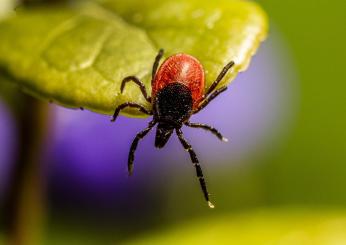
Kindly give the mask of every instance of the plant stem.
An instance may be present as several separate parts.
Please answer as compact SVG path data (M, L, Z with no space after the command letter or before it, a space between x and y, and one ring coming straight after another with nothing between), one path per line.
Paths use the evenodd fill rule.
M17 116L19 141L18 148L18 157L15 166L13 166L11 174L10 188L7 199L5 201L5 215L4 219L7 238L7 244L16 245L36 245L41 244L42 230L44 218L45 201L44 199L45 187L41 157L43 143L45 139L47 131L47 103L41 102L31 97L26 96L25 101L25 106Z

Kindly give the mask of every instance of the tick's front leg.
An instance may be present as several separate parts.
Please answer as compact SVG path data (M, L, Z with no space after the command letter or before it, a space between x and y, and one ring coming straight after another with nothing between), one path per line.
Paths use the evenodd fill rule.
M226 88L228 87L223 87L221 88L217 90L216 90L201 102L197 109L192 113L195 114L202 110L204 108L214 99L220 94L228 89Z
M128 158L128 172L129 176L131 176L133 172L133 167L134 155L137 148L137 146L140 140L143 139L154 126L157 123L154 120L150 122L147 128L137 134L131 145L131 146Z
M213 83L209 88L205 95L206 97L209 96L209 95L217 86L222 80L227 73L234 65L235 64L234 61L229 62L226 66L225 66L216 79Z
M208 204L208 205L210 208L214 208L214 205L210 202L209 198L209 194L207 188L207 187L203 173L196 154L192 148L192 147L185 139L181 130L182 129L176 129L176 132L180 141L184 148L189 154L194 167L195 167L197 177L198 177L202 191L203 191L204 197Z

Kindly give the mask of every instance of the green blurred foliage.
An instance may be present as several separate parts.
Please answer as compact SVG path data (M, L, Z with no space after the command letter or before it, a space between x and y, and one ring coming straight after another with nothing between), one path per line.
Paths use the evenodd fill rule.
M329 1L325 0L311 1L300 1L296 0L288 1L265 0L259 1L268 13L272 22L288 46L291 55L298 71L299 80L298 88L300 93L298 97L298 110L293 128L288 139L283 142L282 148L275 151L272 157L264 160L264 174L263 179L266 183L265 187L270 199L271 204L302 204L317 205L332 204L345 206L346 202L346 194L344 190L346 183L346 115L345 111L346 101L346 75L345 71L346 41L346 2L341 0Z
M226 215L210 218L202 218L197 221L184 223L178 227L167 230L161 230L151 235L146 235L133 239L129 242L123 244L140 245L167 245L214 244L261 245L275 244L286 245L338 245L346 243L346 217L344 212L328 212L321 210L316 211L306 210L264 210L243 214L238 214Z

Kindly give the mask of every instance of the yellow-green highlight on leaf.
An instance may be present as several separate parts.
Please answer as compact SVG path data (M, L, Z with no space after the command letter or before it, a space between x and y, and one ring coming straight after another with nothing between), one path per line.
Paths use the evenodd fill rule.
M265 14L257 4L248 1L234 0L197 1L169 0L165 1L143 0L105 0L95 2L82 3L71 6L63 6L51 8L22 9L15 14L0 23L0 69L12 77L11 81L15 82L25 91L39 98L50 100L68 107L84 108L101 113L112 114L116 106L126 101L137 102L148 108L150 107L141 94L137 86L129 84L122 95L119 90L122 79L129 75L135 75L141 78L150 92L150 77L152 64L159 48L165 48L166 56L181 52L190 54L198 58L205 68L207 87L211 84L226 63L234 59L236 65L223 84L229 83L239 72L246 69L252 56L267 33L267 19ZM125 111L129 116L144 116L135 110Z
M0 3L0 20L9 14L10 14L14 7L15 3L15 1L11 0L1 0Z
M306 210L262 210L264 211L253 212L245 214L223 214L222 216L211 218L204 218L164 230L159 231L155 234L151 233L124 243L128 245L159 245L163 244L168 245L186 245L195 244L208 245L215 244L226 245L230 244L239 245L337 245L346 244L346 211Z

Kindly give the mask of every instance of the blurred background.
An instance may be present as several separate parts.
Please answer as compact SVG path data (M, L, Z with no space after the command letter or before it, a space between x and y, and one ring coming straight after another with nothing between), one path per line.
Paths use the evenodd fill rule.
M183 130L187 138L194 147L200 159L216 209L210 211L204 201L188 156L174 136L163 150L153 148L154 131L140 143L136 156L134 177L127 178L126 162L130 145L136 133L146 126L149 119L134 119L122 117L114 124L110 123L109 117L85 111L66 109L52 104L48 105L50 130L40 159L42 168L39 175L44 181L44 195L37 198L37 206L32 209L44 216L40 231L31 230L26 233L40 233L41 244L211 244L316 244L346 244L346 95L345 59L346 55L346 2L341 0L289 1L261 0L257 1L270 16L270 34L253 59L248 70L240 74L225 93L216 100L205 110L192 118L194 122L208 123L216 127L230 140L227 144L220 142L212 135L201 130L187 128ZM0 208L4 218L8 209L6 200L16 184L11 177L15 176L14 163L20 156L18 134L25 130L13 105L29 99L0 87L4 96L0 98ZM0 13L12 3L7 0L0 0ZM0 243L6 232L7 221L0 228ZM24 212L31 212L24 199L20 201ZM27 192L37 196L34 189L28 188ZM39 112L26 112L31 115Z

